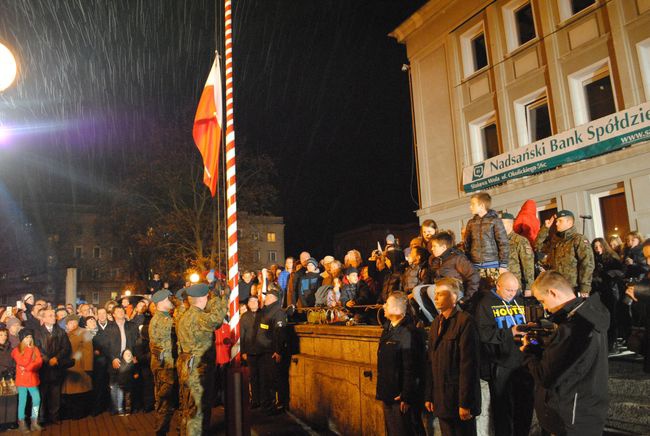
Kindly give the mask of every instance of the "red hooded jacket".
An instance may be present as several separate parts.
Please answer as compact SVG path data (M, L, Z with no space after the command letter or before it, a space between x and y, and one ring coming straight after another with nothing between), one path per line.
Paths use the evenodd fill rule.
M35 346L31 347L26 347L21 354L18 346L12 350L12 356L16 363L16 376L15 385L18 387L36 387L40 385L39 370L42 365L42 358L39 349Z
M527 200L522 206L514 222L513 227L514 232L528 239L533 248L535 245L535 240L540 229L540 222L537 216L537 211L536 202L533 200Z

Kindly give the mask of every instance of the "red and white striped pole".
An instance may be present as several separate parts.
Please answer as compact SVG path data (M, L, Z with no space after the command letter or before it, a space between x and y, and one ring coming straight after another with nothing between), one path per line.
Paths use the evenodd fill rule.
M229 302L229 313L230 319L229 323L233 345L231 352L231 360L237 365L240 360L240 344L238 278L237 218L236 195L236 164L233 93L233 69L232 52L233 48L232 33L232 19L231 0L225 0L225 78L226 100L226 184L227 208L228 266L228 278L231 291Z

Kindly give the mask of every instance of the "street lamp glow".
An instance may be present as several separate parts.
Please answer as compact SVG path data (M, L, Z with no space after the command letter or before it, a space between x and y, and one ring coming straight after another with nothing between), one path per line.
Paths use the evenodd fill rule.
M190 275L190 282L193 283L198 283L200 279L200 275L199 274L195 272Z
M8 88L14 81L16 77L17 73L17 64L14 56L7 46L0 43L0 92Z
M126 297L131 296L131 292L132 294L131 290L127 290L126 289L125 294Z

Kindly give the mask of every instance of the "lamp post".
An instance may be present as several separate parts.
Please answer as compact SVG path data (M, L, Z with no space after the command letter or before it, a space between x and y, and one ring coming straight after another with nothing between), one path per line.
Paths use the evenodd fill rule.
M10 87L15 80L17 73L17 65L16 60L13 54L9 48L5 44L0 43L0 93Z

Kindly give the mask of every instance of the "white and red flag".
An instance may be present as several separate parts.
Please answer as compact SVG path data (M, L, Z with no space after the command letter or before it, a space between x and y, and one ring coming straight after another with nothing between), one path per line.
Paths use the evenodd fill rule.
M223 118L222 113L222 94L221 73L218 53L217 54L199 101L193 127L193 135L194 141L202 156L204 165L204 183L210 190L213 197L215 196L217 185L218 176L220 143L221 143Z

